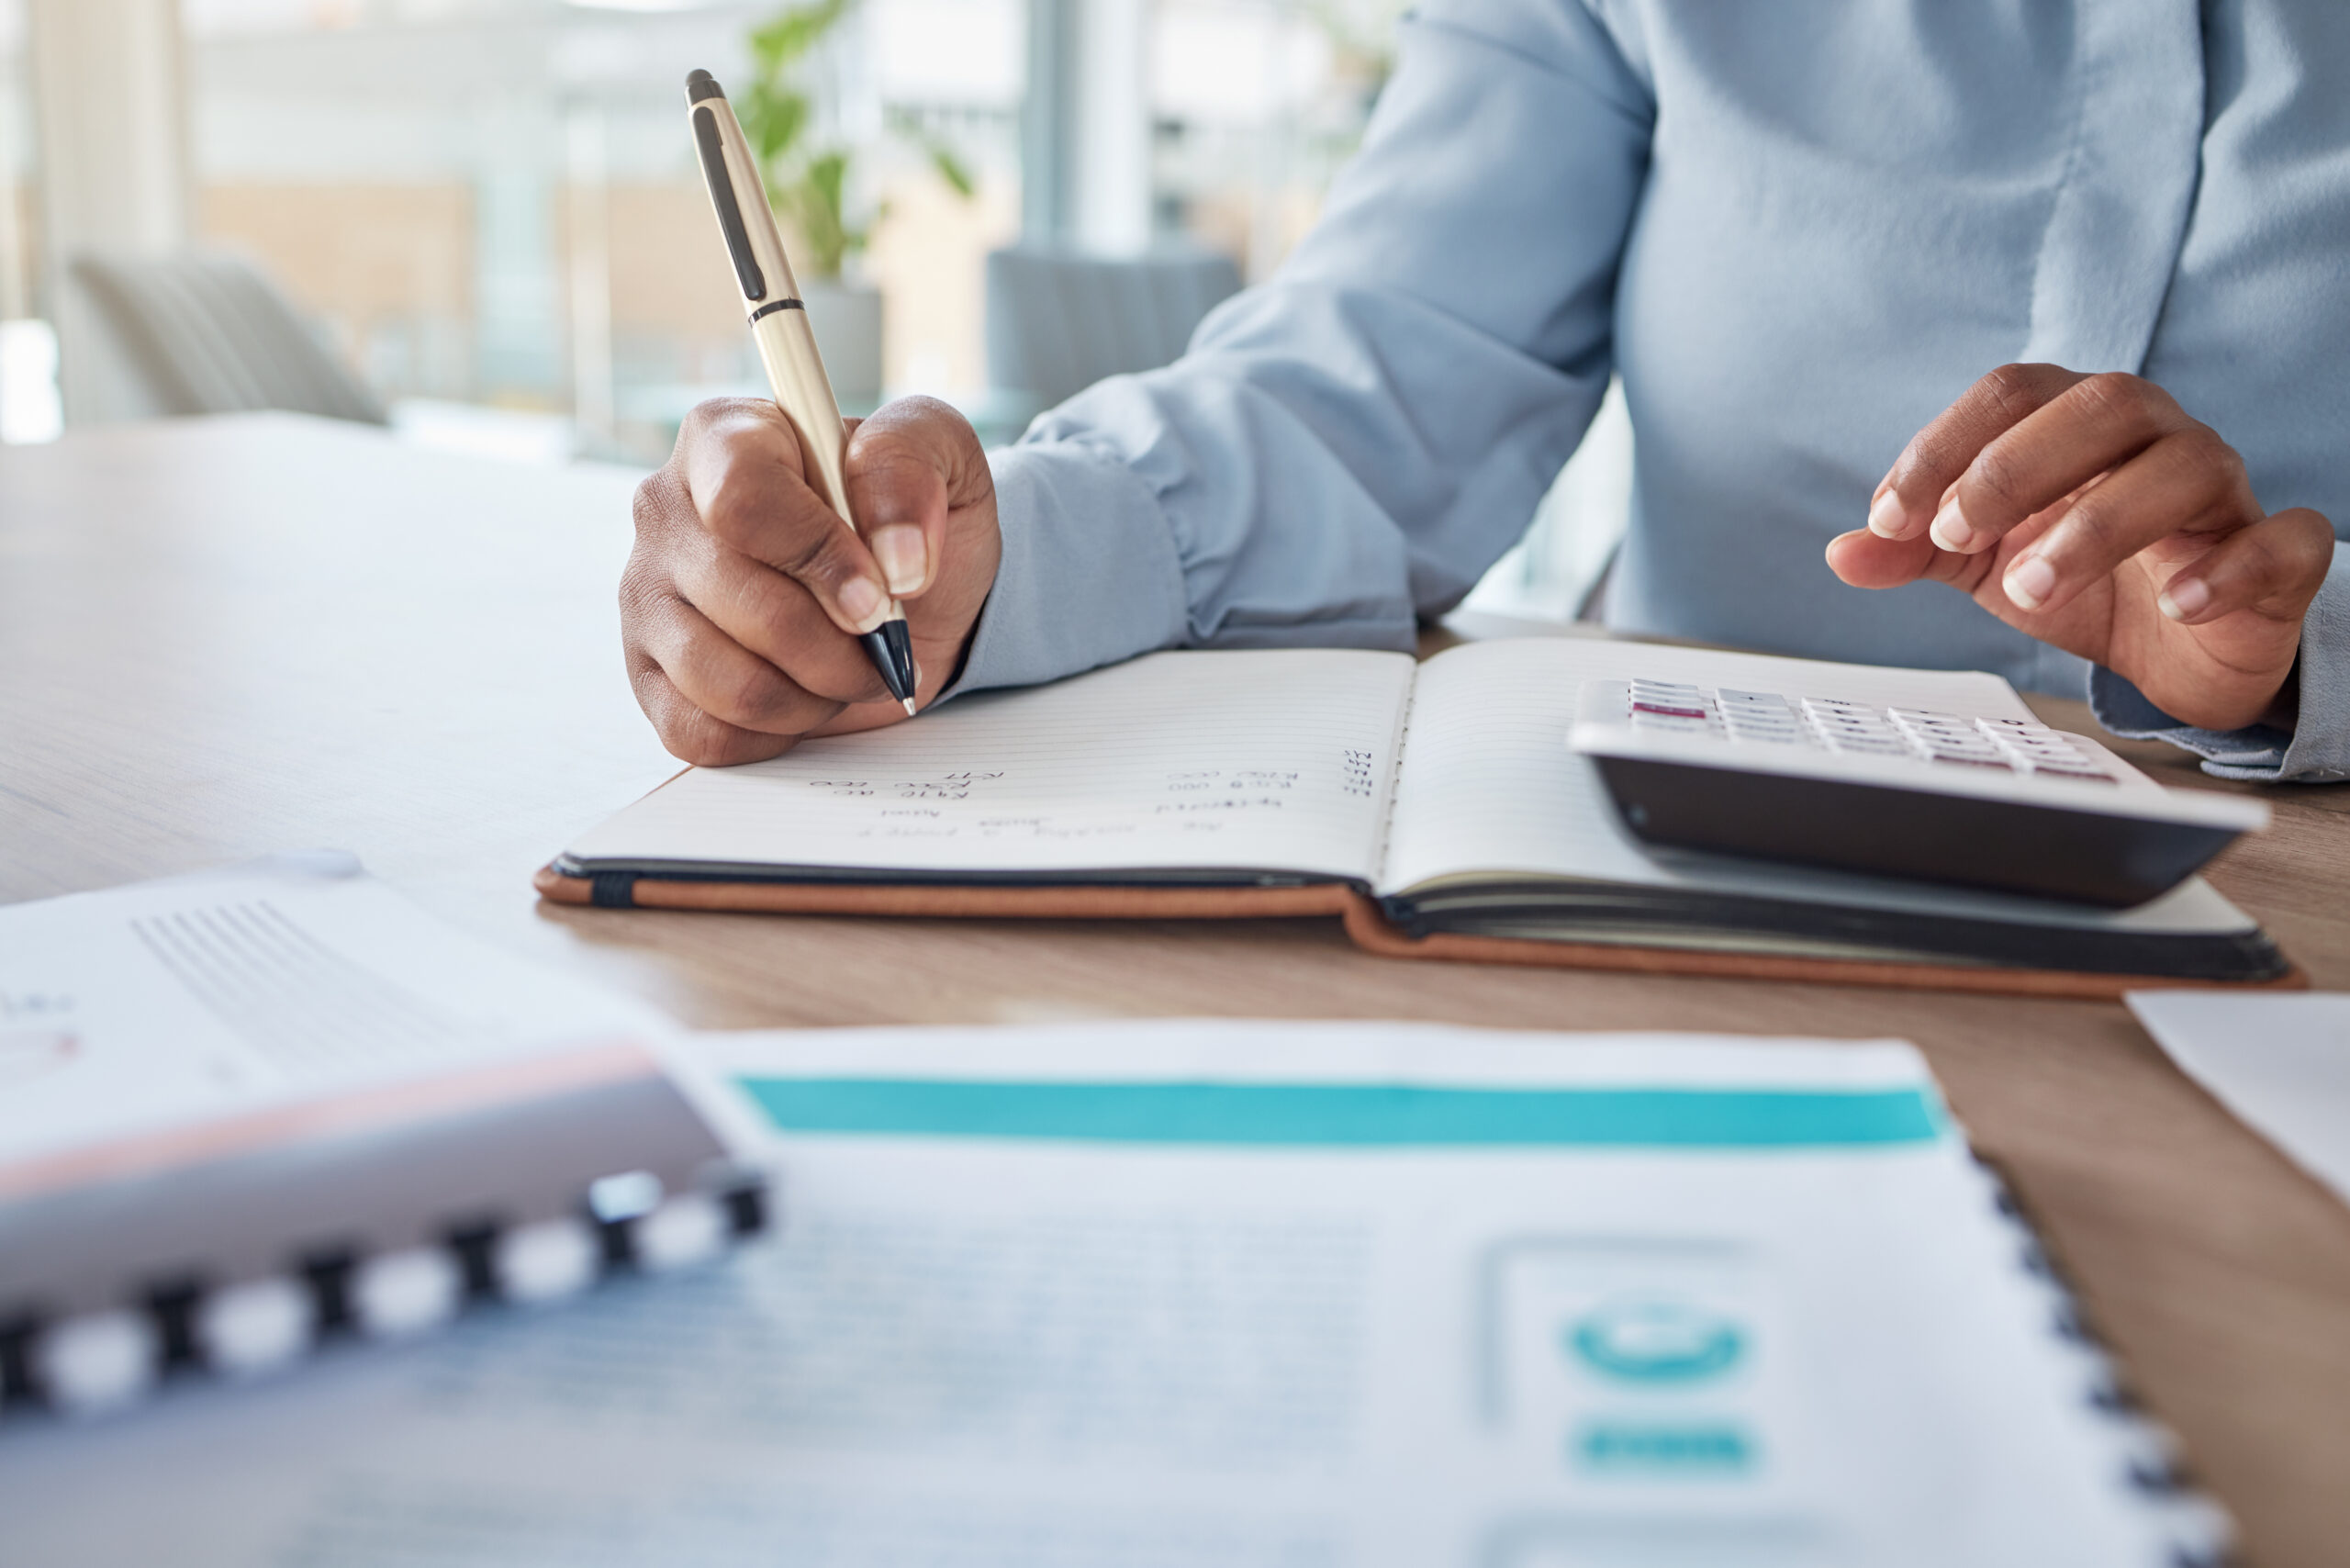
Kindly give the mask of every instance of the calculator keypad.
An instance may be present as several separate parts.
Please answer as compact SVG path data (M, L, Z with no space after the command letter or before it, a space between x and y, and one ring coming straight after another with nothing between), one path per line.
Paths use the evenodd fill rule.
M1886 708L1833 697L1792 699L1784 695L1637 678L1628 684L1628 718L1635 731L1709 737L1734 747L1802 747L1862 757L1914 757L1954 768L2108 783L2119 782L2108 764L2089 743L2029 720L1974 719L1925 710Z

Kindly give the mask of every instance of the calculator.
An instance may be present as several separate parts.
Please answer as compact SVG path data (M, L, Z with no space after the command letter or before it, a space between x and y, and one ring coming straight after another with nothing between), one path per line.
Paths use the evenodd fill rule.
M2242 833L2266 827L2268 807L2238 795L2165 789L2093 741L2025 719L1972 717L1814 693L1737 689L1640 678L1585 683L1567 744L1593 760L1628 830L1645 843L2119 907L2141 904L2180 883Z

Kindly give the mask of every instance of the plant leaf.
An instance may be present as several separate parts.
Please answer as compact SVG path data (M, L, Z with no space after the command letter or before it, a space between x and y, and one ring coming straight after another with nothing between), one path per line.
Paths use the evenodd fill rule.
M811 3L789 7L755 28L749 35L750 47L762 75L772 76L807 53L838 23L850 0L816 0Z
M746 138L764 169L770 170L790 150L807 126L812 106L805 94L761 81L755 84L735 106Z
M941 143L934 143L929 148L932 163L941 179L964 199L970 199L977 194L975 178L953 150Z

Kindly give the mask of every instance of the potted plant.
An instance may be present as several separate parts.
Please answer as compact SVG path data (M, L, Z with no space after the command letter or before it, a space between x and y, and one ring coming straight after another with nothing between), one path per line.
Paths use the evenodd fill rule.
M734 96L734 108L756 159L778 222L798 241L790 255L810 320L837 396L850 412L865 411L879 402L882 392L882 301L878 288L844 274L850 261L863 252L886 206L861 216L850 212L850 171L856 150L842 143L821 144L815 137L813 95L801 75L811 54L842 20L856 0L809 0L785 8L752 28L748 36L755 73L748 89ZM901 114L890 118L890 128L923 149L939 177L966 200L975 193L973 175L949 147Z

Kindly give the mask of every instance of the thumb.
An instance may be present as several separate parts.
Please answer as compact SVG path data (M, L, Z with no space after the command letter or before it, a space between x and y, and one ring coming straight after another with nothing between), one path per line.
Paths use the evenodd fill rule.
M964 461L955 436L970 429L959 414L936 399L915 398L894 401L860 422L849 441L844 467L849 509L895 597L916 598L934 583L945 549L947 517Z

